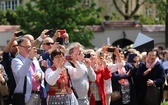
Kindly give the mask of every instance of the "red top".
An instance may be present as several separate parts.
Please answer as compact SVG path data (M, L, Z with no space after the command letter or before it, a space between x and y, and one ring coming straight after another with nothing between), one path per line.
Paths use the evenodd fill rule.
M96 75L96 79L95 83L97 84L99 91L99 95L101 99L102 103L102 105L107 105L106 100L106 96L104 84L104 80L106 80L110 78L111 78L112 75L111 74L110 70L108 68L100 67L99 68L99 69L95 71ZM97 105L95 104L95 100L93 96L94 95L91 95L90 100L90 105Z
M50 95L61 94L68 94L72 93L72 89L71 91L69 80L70 82L69 77L67 73L67 71L64 67L64 70L61 70L60 75L60 77L57 81L54 86L49 85L51 86L49 86L49 90L48 94ZM56 69L56 67L51 67L51 68L54 72Z

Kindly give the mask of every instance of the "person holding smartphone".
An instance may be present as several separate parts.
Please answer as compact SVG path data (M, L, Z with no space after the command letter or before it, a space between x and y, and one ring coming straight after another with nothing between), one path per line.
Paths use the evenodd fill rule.
M19 52L17 56L13 59L12 60L11 64L12 70L14 77L14 78L16 82L16 87L14 91L13 102L14 102L13 105L20 105L19 102L21 101L25 103L27 105L39 105L41 100L40 99L40 86L42 86L44 87L43 81L44 77L44 74L40 67L39 62L36 58L35 56L37 53L37 51L35 47L32 47L32 44L29 39L21 37L17 42L18 42L18 46ZM14 97L18 95L19 94L23 94L24 94L25 100L18 100L18 97ZM23 91L24 90L23 88L25 85L25 95ZM24 79L25 81L26 79L26 85L23 84L25 83Z
M109 105L137 105L135 90L135 86L132 76L133 75L132 72L134 69L134 68L131 64L126 61L124 61L125 57L124 55L124 51L120 50L119 51L119 55L122 61L126 63L125 64L123 67L117 69L117 71L112 73L112 79L111 77L112 83L112 87L113 91L119 91L119 92L121 96L118 100L111 101L111 104ZM114 63L117 63L117 58L118 60L117 56L113 55L113 59Z
M81 68L79 64L80 63L75 60L77 59L72 59L71 61L75 66L76 68L69 66L64 66L66 60L64 56L64 52L59 49L56 49L51 52L51 56L52 66L47 69L45 73L45 78L47 82L49 85L49 89L48 96L47 105L80 105L82 104L78 104L78 102L74 94L74 92L71 87L71 80L70 78L78 79L82 77L84 74L84 73Z
M64 41L59 43L62 43L64 45L69 45L69 36L65 29L58 29L60 30L56 30L56 32L55 32L53 37L51 38L54 40L59 41L57 42L62 41Z
M80 43L76 42L73 43L72 42L68 48L69 49L68 51L68 55L70 55L72 59L73 60L67 61L66 60L65 67L69 67L69 66L73 68L78 70L82 70L83 74L84 73L80 78L76 79L72 77L71 76L72 84L73 86L76 91L78 97L78 101L79 105L89 105L89 99L88 95L89 85L89 81L90 81L94 82L96 79L96 75L93 70L93 69L90 64L90 62L85 60L84 56L84 52L83 47ZM76 61L78 65L77 65L72 62L74 60Z
M9 79L7 82L7 84L9 88L10 89L9 94L5 101L7 102L5 103L12 104L12 98L14 90L16 85L15 81L11 67L11 62L14 57L15 59L15 57L18 53L18 44L16 40L18 39L17 35L15 35L19 32L18 31L14 32L14 33L7 45L6 45L2 54L3 57L2 64L4 67L6 73Z

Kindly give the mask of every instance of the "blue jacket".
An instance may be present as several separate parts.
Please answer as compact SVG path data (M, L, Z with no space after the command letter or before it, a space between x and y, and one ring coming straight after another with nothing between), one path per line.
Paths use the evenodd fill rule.
M30 70L29 70L32 63L33 62L35 66L35 71L37 72L41 72L42 74L42 79L44 79L44 74L40 67L38 60L35 58L33 58L33 60L28 59L30 58L24 58L22 55L18 54L12 61L12 69L13 73L16 83L16 87L14 93L23 93L24 81L25 76L27 76L27 84L25 98L25 102L27 103L29 101L32 89L32 80L30 72ZM43 81L42 83L41 81L41 86L45 87L44 86Z

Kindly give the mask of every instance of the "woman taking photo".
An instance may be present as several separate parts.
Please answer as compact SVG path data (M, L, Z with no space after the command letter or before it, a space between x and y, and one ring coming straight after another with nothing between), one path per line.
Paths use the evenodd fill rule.
M111 105L138 105L136 104L135 89L134 82L132 77L133 67L130 63L124 61L124 56L123 51L120 51L120 56L125 63L125 66L121 68L117 68L119 69L115 72L111 74L113 75L111 79L112 79L112 86L113 92L118 92L120 93L120 97L116 99L117 98L112 97ZM116 62L118 58L114 55L113 54L113 59L114 63Z
M89 54L90 52L91 58L90 56L91 64L91 65L94 70L96 74L96 81L91 83L90 88L91 92L90 96L91 96L90 102L91 104L89 105L109 105L108 101L107 100L107 94L106 92L108 88L106 86L108 85L106 85L104 80L107 80L111 78L112 74L112 72L118 71L117 70L117 68L121 68L123 67L125 63L123 62L122 61L120 55L119 57L119 52L118 48L114 47L113 46L114 52L110 52L110 53L114 53L117 57L117 62L116 64L110 63L109 62L107 58L109 57L107 50L107 48L103 48L99 49L96 53L93 51L88 51Z
M45 78L47 82L49 85L49 89L47 101L47 105L78 105L77 99L76 98L71 87L70 76L73 76L73 78L80 78L84 73L81 71L80 66L79 66L77 61L72 59L72 61L75 65L76 68L70 67L64 67L64 64L66 60L64 56L64 53L57 49L57 50L52 51L51 55L51 59L53 64L50 68L47 69L45 73Z

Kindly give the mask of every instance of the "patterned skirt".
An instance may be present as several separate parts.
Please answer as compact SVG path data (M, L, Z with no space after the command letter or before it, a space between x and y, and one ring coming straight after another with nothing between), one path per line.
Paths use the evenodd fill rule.
M78 105L78 102L76 98L73 93L69 94L60 94L52 95L48 95L47 101L47 105Z

